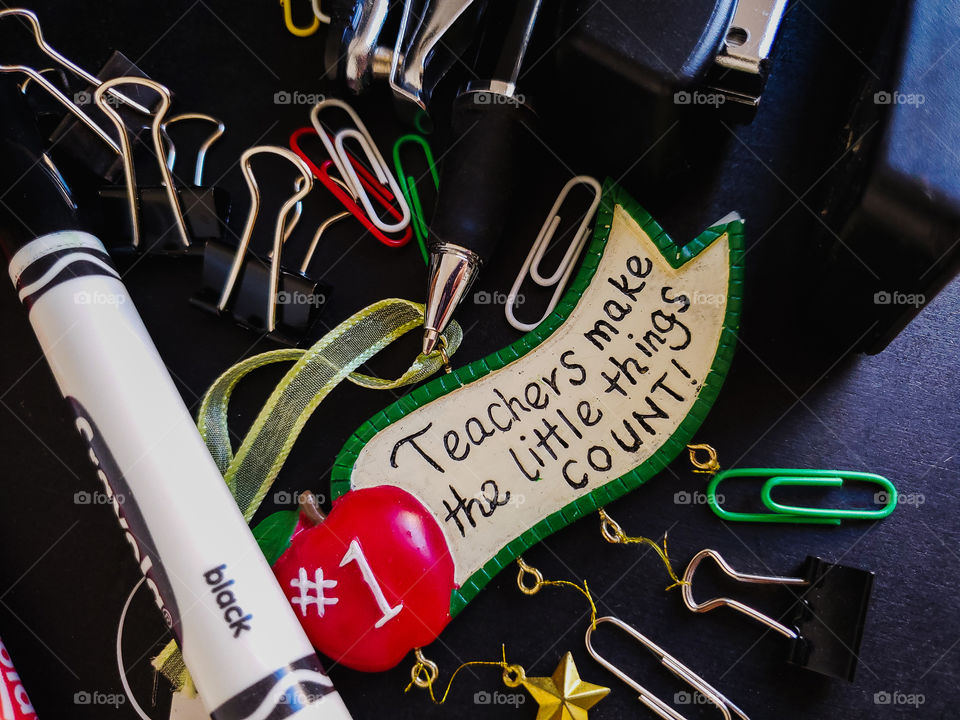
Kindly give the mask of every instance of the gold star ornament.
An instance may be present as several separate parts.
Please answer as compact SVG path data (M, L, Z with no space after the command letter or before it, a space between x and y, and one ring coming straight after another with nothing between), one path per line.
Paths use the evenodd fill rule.
M588 711L611 691L607 688L583 681L580 677L571 653L568 651L551 677L526 677L521 667L514 665L509 667L504 677L505 683L513 688L521 684L540 706L535 720L588 720Z

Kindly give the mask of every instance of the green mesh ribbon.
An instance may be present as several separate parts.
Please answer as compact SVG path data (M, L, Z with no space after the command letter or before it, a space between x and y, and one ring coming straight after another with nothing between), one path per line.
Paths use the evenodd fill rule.
M366 388L390 390L418 383L444 367L440 353L419 356L401 377L390 380L357 373L356 369L404 334L422 325L424 318L424 305L400 299L389 299L370 305L341 323L309 349L284 349L267 352L244 360L228 369L207 389L198 414L198 429L246 520L250 522L279 473L304 425L324 398L344 379ZM294 362L293 366L278 383L237 450L233 451L228 428L228 407L233 390L244 377L256 369L279 362ZM192 684L178 648L172 640L153 661L154 667L168 678L175 688L193 694ZM447 355L452 356L462 342L462 330L454 321L443 334Z

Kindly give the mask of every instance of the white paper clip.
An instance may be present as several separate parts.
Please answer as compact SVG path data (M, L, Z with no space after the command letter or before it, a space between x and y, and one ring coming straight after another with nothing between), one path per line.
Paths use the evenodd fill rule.
M519 331L528 332L536 328L553 311L566 287L580 253L591 233L590 225L595 215L601 199L601 185L594 177L582 175L570 179L559 194L545 221L512 286L505 305L505 315L509 324ZM548 277L543 276L540 265L561 220L559 211L572 189L579 184L589 186L594 191L595 196L583 218L574 238L554 273ZM514 308L519 291L528 274L536 284L546 288L556 286L555 291L542 317L534 323L522 323L515 318Z
M410 223L411 213L398 183L367 129L357 114L347 103L335 98L328 98L314 105L310 115L311 122L350 193L363 207L371 222L384 233L395 233L404 230ZM390 189L401 215L400 219L392 223L387 223L383 221L362 184L346 152L344 145L347 139L355 141L360 147L371 166L373 172L379 182ZM348 114L355 127L340 129L332 138L320 121L319 115L322 110L331 107L339 108Z

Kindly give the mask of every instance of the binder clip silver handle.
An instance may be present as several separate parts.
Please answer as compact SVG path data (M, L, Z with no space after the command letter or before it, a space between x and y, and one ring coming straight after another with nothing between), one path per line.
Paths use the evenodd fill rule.
M600 202L602 189L600 183L593 177L582 175L571 178L564 186L553 205L509 292L504 310L508 323L517 330L524 332L532 331L549 316L556 306L576 265L576 261L590 236L592 222ZM594 191L594 197L589 207L584 215L573 239L554 273L548 277L543 276L540 266L561 221L560 210L572 189L578 185L585 185ZM515 306L519 291L528 273L535 283L546 288L556 285L556 289L542 317L534 323L523 323L515 317Z
M664 667L710 701L722 714L725 720L732 720L732 713L743 720L749 720L748 716L727 698L693 671L634 628L615 617L604 617L596 620L595 626L588 627L585 637L586 649L595 660L627 685L639 693L639 700L654 713L667 720L687 720L683 715L598 653L592 643L592 635L599 625L609 623L630 635L649 651L656 656Z
M121 146L116 143L105 130L96 123L58 88L33 67L20 64L0 64L0 73L23 73L45 90L67 110L93 132L117 154L121 155ZM37 15L31 11L23 8L0 9L0 19L18 17L24 19L31 29L38 48L53 61L97 89L101 88L104 84L96 77L54 49L45 39ZM112 97L140 113L150 115L150 110L113 88L109 88Z
M168 110L172 101L169 89L153 80L136 77L118 77L101 83L94 93L94 100L100 108L114 123L118 131L132 228L132 243L135 248L140 248L140 212L135 167L130 138L125 124L117 109L108 101L106 94L119 85L139 85L149 88L160 95L161 101L155 113L147 113L153 116L151 127L151 135L164 187L180 240L184 248L188 248L191 243L184 216L168 164L161 131Z
M167 144L167 167L172 174L176 159L176 147L168 132L171 125L186 121L200 121L210 123L216 126L215 130L211 133L199 148L196 157L192 184L197 187L202 186L202 181L206 155L208 151L219 139L225 132L225 124L212 116L200 113L184 113L168 119L160 126L160 130Z
M704 559L711 558L726 575L742 583L789 585L808 585L807 580L799 578L753 575L739 572L733 569L717 551L705 548L694 556L684 572L682 588L683 602L691 612L702 613L721 607L729 607L750 617L790 639L798 639L797 632L753 608L733 599L725 597L715 598L698 603L693 596L693 579L696 571Z
M290 226L289 215L296 212L296 207L309 193L313 187L313 175L306 163L291 150L278 146L255 146L246 150L241 157L241 166L250 194L251 205L240 241L216 308L221 312L226 310L239 276L253 233L260 207L261 199L259 186L252 170L251 161L254 156L261 154L273 154L284 158L293 164L302 177L302 184L296 192L286 200L279 211L274 230L267 302L266 331L273 332L276 328L276 311L280 269L280 257L284 240L287 230Z

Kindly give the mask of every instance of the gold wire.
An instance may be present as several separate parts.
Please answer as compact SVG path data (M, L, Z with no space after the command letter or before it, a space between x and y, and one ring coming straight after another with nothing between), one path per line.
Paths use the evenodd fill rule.
M517 586L525 595L535 595L543 586L551 586L558 587L565 586L573 588L582 594L587 600L591 609L591 628L596 629L597 609L585 579L582 586L566 580L544 580L539 570L527 564L519 555L517 561L520 568L517 578ZM531 586L526 585L523 580L525 575L533 576L535 583Z
M657 554L663 563L673 583L666 587L665 591L687 584L676 575L668 555L667 542L667 533L663 537L662 546L653 540L642 536L631 537L626 534L618 523L609 516L603 508L599 508L598 512L601 519L601 532L605 540L612 544L645 544L652 548Z
M447 699L453 683L457 675L464 669L468 667L483 666L498 667L503 670L502 680L509 688L517 687L526 680L525 671L520 665L506 663L505 644L502 648L502 661L474 661L462 663L452 674L440 699L436 698L433 686L438 677L438 667L435 663L424 656L420 648L415 650L416 663L411 669L411 683L406 686L404 692L408 692L414 685L427 689L433 704L442 705Z

